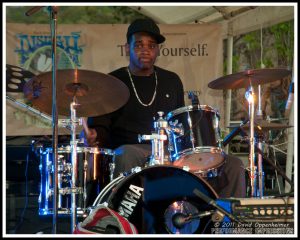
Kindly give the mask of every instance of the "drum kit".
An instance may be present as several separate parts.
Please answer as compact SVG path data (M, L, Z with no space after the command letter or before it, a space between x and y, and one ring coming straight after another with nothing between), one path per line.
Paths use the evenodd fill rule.
M224 163L223 141L221 137L219 124L220 118L217 110L207 105L194 104L170 111L164 118L163 112L158 112L159 117L153 124L155 131L150 135L139 135L139 141L152 140L152 154L147 167L132 172L129 176L121 175L113 180L114 162L114 150L93 147L74 147L72 142L67 146L58 148L58 176L55 176L52 148L40 148L40 163L41 183L39 201L39 215L53 215L54 205L52 198L54 193L53 178L58 177L58 213L62 215L70 215L76 206L77 215L85 216L95 207L100 204L106 204L120 213L136 226L140 233L149 233L155 223L155 232L162 233L199 233L204 231L200 222L200 218L189 221L183 228L173 221L175 216L192 214L197 216L199 209L206 211L209 217L213 208L193 194L193 189L197 189L214 200L218 196L204 178L217 176L218 170ZM59 115L68 116L73 110L75 118L71 116L71 120L64 120L64 126L74 131L72 124L82 124L82 117L100 116L115 111L126 103L129 97L129 90L121 81L111 76L97 72L85 70L57 70L57 106ZM228 89L247 88L248 95L254 97L254 86L281 79L291 73L283 69L259 69L242 72L219 78L209 83L209 87L215 89ZM51 115L52 96L51 71L33 77L23 85L23 91L26 98L31 101L32 105L44 113ZM249 161L251 177L252 197L264 195L257 195L256 182L257 173L255 164L254 147L254 129L258 128L264 131L272 129L281 129L290 127L283 124L270 123L265 120L254 120L254 101L249 101L249 120L236 127L250 131L249 145L250 143ZM102 189L91 207L87 206L87 179L102 179ZM73 167L74 150L76 155L76 162L79 166ZM34 108L34 112L43 117L42 113ZM72 193L76 195L75 200L69 197ZM165 153L166 140L168 154ZM258 175L262 175L260 167ZM138 200L143 199L143 204ZM158 223L153 219L159 219Z

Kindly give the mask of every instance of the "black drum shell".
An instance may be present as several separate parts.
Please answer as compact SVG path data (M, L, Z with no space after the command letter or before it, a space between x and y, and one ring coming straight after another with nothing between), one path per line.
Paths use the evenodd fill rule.
M148 167L123 179L114 186L113 187L107 201L109 207L116 211L135 225L139 233L155 234L160 233L168 233L165 224L164 214L167 208L175 201L187 201L195 206L199 212L212 210L213 208L193 193L194 189L197 189L209 197L215 199L218 197L216 193L204 179L180 168L171 166L160 165L156 166ZM140 196L136 198L128 198L128 192L130 192L130 186L134 186L143 189ZM210 217L201 219L197 233L203 233L210 218Z

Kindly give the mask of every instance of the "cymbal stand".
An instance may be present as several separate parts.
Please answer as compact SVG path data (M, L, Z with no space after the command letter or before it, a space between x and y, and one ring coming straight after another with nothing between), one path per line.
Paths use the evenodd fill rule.
M52 120L52 128L53 142L52 140L54 170L53 183L54 183L53 188L54 188L53 193L53 233L56 233L57 229L58 203L58 191L59 193L58 186L58 123L57 98L56 80L57 70L57 64L56 60L57 52L57 20L58 6L52 6L47 9L50 10L51 20L50 26L51 26L52 59Z
M264 177L263 166L262 161L263 163L263 158L262 154L258 153L257 152L258 160L258 164L257 162L258 169L259 193L259 197L263 197L264 193ZM263 116L261 106L261 85L258 85L258 106L257 115L257 119L263 119ZM258 137L257 140L257 145L259 149L263 150L263 145L260 137Z
M82 189L76 187L77 181L77 176L78 170L77 165L78 167L77 156L77 151L76 130L76 126L78 123L78 121L76 117L76 106L78 105L76 102L76 97L74 96L72 101L70 105L71 117L71 143L70 141L72 160L72 167L71 194L71 229L72 233L73 233L76 227L77 221L77 213L76 198L76 194L82 193Z
M246 98L249 104L249 109L250 129L250 137L249 141L250 141L249 161L250 176L251 188L251 197L255 197L257 193L256 192L257 188L256 185L257 179L255 161L255 154L254 129L254 91L252 86L250 85L247 90L245 94L245 98Z
M47 114L46 114L19 101L8 95L6 95L6 99L8 100L13 104L18 107L20 107L24 109L29 110L29 111L42 119L49 121L47 122L52 122L52 117ZM61 127L65 128L70 131L71 131L71 129L68 125L68 119L58 119L58 126Z

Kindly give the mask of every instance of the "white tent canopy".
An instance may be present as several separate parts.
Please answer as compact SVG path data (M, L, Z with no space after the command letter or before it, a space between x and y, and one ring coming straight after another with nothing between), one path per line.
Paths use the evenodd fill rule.
M189 23L193 24L214 23L219 22L223 27L223 38L227 38L228 34L234 36L257 30L258 30L262 27L268 27L276 24L294 19L295 10L295 6L254 6L255 4L252 6L187 6L138 6L130 7L146 16L150 17L158 23L167 24L184 24Z

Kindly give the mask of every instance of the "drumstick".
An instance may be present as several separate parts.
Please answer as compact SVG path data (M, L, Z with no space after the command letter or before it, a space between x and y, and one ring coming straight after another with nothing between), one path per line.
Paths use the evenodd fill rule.
M82 123L84 131L87 137L90 133L90 130L89 130L87 122L87 118L86 117L82 117Z

